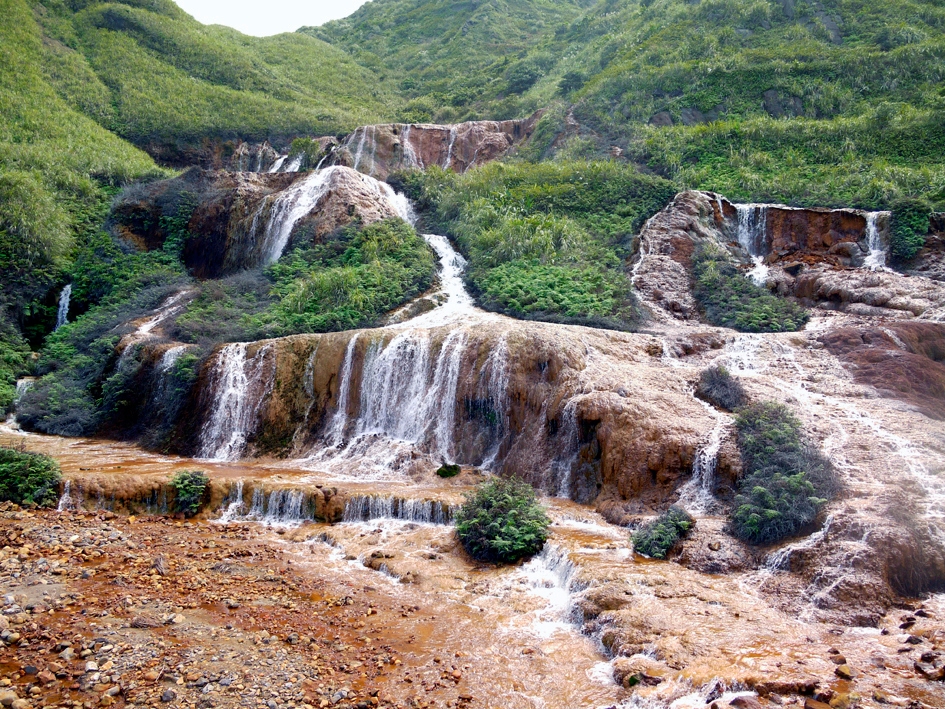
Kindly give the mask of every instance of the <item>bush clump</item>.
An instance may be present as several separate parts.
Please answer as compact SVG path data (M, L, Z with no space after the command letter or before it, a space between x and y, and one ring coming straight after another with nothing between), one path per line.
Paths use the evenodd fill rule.
M458 476L460 474L461 470L460 466L456 464L445 464L436 470L436 475L442 478L450 478Z
M809 445L803 434L800 422L786 406L773 402L763 402L745 407L736 418L737 438L744 470L735 500L735 507L731 520L731 529L737 537L754 544L772 543L793 535L814 522L821 508L838 491L838 482L829 461Z
M904 263L912 259L924 245L926 236L929 230L929 220L932 209L928 203L918 199L900 199L892 205L892 211L890 241L890 253L894 263Z
M175 511L189 517L197 513L203 500L210 479L201 471L182 471L174 475L169 484L175 493Z
M729 411L734 411L747 404L747 395L739 380L730 373L724 366L718 365L702 370L696 391L698 396L719 408Z
M538 502L533 488L527 483L519 479L507 479L495 478L481 484L471 493L455 515L457 535L469 554L479 560L503 563L512 563L538 553L544 545L548 535L549 520L543 508Z
M695 524L695 520L682 508L674 505L652 522L639 529L631 535L634 551L655 559L665 559L666 555L676 542L687 534Z
M47 507L55 505L58 499L58 491L61 478L61 472L58 463L51 457L41 454L30 453L10 448L0 447L0 500L13 502L20 505L37 505L41 507Z
M732 328L742 332L782 332L799 330L810 317L806 310L795 303L779 297L756 285L743 275L729 259L727 253L717 247L705 246L698 249L693 258L693 267L695 279L694 296L704 310L707 319L714 325Z

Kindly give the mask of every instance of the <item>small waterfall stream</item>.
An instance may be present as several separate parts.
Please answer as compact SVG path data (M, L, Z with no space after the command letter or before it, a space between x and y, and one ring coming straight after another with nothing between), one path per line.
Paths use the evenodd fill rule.
M57 319L55 327L55 330L57 330L69 322L68 319L68 315L70 306L72 289L72 284L67 284L63 289L60 295L58 303Z
M768 247L767 223L768 211L768 205L752 204L736 204L738 219L737 236L738 242L749 255L755 266L747 274L756 285L764 286L770 269L764 262Z
M883 239L878 226L878 219L882 216L889 213L879 212L872 212L867 215L867 224L866 233L869 252L864 263L865 267L872 271L882 270L886 270L887 254L887 245L883 243Z

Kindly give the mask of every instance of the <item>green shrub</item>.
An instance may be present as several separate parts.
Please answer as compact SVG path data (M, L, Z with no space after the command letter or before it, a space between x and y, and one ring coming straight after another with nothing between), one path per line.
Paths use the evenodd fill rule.
M729 411L733 411L747 404L747 396L739 380L730 373L724 366L718 365L706 369L701 372L696 391L697 395L715 406Z
M915 199L902 199L895 202L892 206L892 211L890 241L890 252L894 263L904 263L912 259L924 245L926 236L929 230L929 222L931 211L931 206L923 200Z
M773 402L763 402L743 408L736 420L737 438L744 472L739 482L730 526L736 536L751 543L764 544L775 542L795 534L814 522L822 506L837 492L839 485L830 462L810 446L803 434L800 422L786 406Z
M201 471L181 471L173 476L169 483L175 494L174 507L176 512L182 513L189 517L197 513L202 503L210 479Z
M693 293L703 310L708 321L715 325L732 328L744 332L781 332L798 330L810 319L807 311L792 301L781 298L754 284L731 262L728 254L718 246L699 246L693 257L693 269L695 281Z
M461 471L461 467L456 464L445 464L436 470L437 475L442 478L450 478L458 476Z
M656 519L638 530L631 535L634 551L643 555L657 559L665 559L666 555L676 542L687 534L695 524L695 520L683 509L674 505Z
M34 504L43 507L56 505L61 475L59 464L49 456L0 447L0 500L13 502L17 504L26 505Z
M511 563L538 553L542 548L547 538L550 521L536 498L533 488L527 483L518 479L507 479L495 478L479 485L467 498L455 515L457 534L468 553L474 558L490 562Z

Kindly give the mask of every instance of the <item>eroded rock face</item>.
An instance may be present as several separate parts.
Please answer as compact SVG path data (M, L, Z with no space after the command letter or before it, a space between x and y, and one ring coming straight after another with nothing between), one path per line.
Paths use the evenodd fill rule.
M270 263L285 249L304 241L317 243L327 235L357 219L366 224L400 215L390 188L349 168L333 167L317 173L268 173L190 170L181 177L134 189L122 195L111 215L112 227L120 237L142 249L159 249L168 237L166 217L184 217L190 237L184 245L183 258L189 270L198 278L214 278Z
M409 169L422 169L435 166L461 173L470 168L502 157L530 136L541 114L537 113L528 119L500 121L474 121L453 125L417 124L384 124L361 127L351 134L331 156L330 163L348 166L382 180L395 171Z
M520 475L547 492L603 505L608 501L633 499L638 504L665 505L690 469L701 430L711 417L689 394L685 378L667 378L643 348L651 338L502 320L459 330L438 329L424 332L370 331L303 336L253 343L237 353L232 345L217 351L203 372L191 414L180 426L179 449L205 457L273 454L310 459L313 468L369 479L391 475L418 478L429 476L443 460ZM245 399L237 402L219 397L234 366L246 378ZM244 442L236 450L228 447L232 439ZM635 386L626 387L631 370Z

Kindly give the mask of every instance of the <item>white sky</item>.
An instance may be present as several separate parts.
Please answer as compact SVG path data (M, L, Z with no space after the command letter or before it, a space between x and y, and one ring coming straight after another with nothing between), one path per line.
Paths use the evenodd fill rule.
M294 31L303 26L316 26L331 20L348 16L367 0L174 0L182 9L203 24L219 24L229 26L249 35L262 36Z

